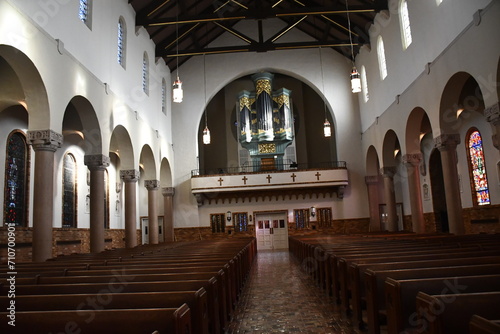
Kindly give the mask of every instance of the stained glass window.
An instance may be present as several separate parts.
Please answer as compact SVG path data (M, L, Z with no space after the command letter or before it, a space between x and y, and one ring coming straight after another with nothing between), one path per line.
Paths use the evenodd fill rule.
M210 217L212 233L224 233L225 231L225 214L223 213L221 214L211 214Z
M472 182L472 191L476 198L476 205L486 205L490 204L490 200L488 184L485 164L485 160L482 142L482 138L478 130L473 129L468 136L468 144L469 164L471 172Z
M317 214L318 226L321 227L331 227L332 225L332 213L331 208L318 208L317 210Z
M162 79L161 99L161 105L162 113L166 115L166 96L167 92L166 83L164 79Z
M149 94L149 62L147 53L145 52L143 56L142 69L142 88L144 93Z
M125 67L125 57L126 35L126 29L125 24L123 18L120 18L118 22L118 26L117 45L117 60L118 64L122 65L122 67Z
M235 232L244 232L248 230L248 217L247 213L234 213L233 216L234 228Z
M309 209L296 209L295 208L294 213L296 228L299 229L308 228L309 226Z
M79 9L79 17L82 22L86 23L88 19L89 9L89 7L88 0L80 0Z
M5 182L4 195L4 224L12 224L16 226L27 226L27 216L26 212L27 208L28 190L29 179L28 173L28 169L30 157L30 152L27 145L25 136L19 132L14 132L9 135L7 142L6 153Z
M72 154L69 153L64 156L63 165L63 210L62 227L76 227L76 205L77 201L76 182L76 160Z
M110 224L109 199L109 179L108 170L105 170L104 173L104 216L105 214L104 221L104 225L105 229L109 229L110 228Z

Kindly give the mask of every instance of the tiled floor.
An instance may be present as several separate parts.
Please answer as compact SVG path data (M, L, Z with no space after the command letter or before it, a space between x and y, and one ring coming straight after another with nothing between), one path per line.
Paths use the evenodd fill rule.
M330 299L314 285L312 280L300 267L298 261L289 254L288 250L281 251L260 251L254 264L226 334L241 333L309 333L313 334L328 333L356 333L346 322L341 320L340 316Z

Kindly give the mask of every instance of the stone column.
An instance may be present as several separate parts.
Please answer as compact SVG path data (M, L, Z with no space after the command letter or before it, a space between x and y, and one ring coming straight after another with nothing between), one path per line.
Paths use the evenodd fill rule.
M456 147L460 142L460 134L444 134L434 138L435 147L440 151L442 163L442 168L446 197L446 203L450 232L454 234L460 235L465 233L465 229L463 221L461 201L458 176L457 167Z
M422 153L416 153L414 154L407 154L403 156L403 161L407 169L408 182L410 199L410 205L412 213L412 219L413 231L417 233L425 233L425 222L423 212L422 199L421 195L420 174L420 164L422 160Z
M52 226L54 218L53 214L54 204L54 154L57 149L61 147L63 139L62 135L51 130L38 130L34 131L28 131L28 142L33 148L35 152L34 186L33 201L33 235L32 262L42 262L53 257L52 248Z
M162 193L164 197L164 238L165 242L174 242L175 240L174 234L173 213L173 197L176 190L172 187L162 187Z
M158 190L160 187L160 180L145 180L145 186L148 191L148 210L149 232L149 244L158 244L159 237L158 224L157 196Z
M104 172L110 163L110 158L101 154L94 155L85 155L84 162L90 171L90 253L98 253L105 250L105 192Z
M125 184L124 202L125 216L125 248L132 248L137 246L137 233L136 235L137 228L136 215L137 217L136 208L136 185L138 181L141 173L137 170L131 169L133 170L120 170L120 176Z
M490 122L495 130L496 130L494 135L492 135L493 146L494 145L499 151L500 149L500 112L499 103L497 103L485 109L484 114L488 122Z
M367 186L369 205L370 218L370 222L369 231L381 231L380 221L379 202L379 198L378 194L379 192L378 188L379 182L379 178L377 174L373 176L365 176L365 182Z
M389 231L398 231L398 220L396 208L395 192L394 187L394 183L393 178L395 174L395 167L382 167L380 172L383 177L384 187L384 194L387 212L387 227Z

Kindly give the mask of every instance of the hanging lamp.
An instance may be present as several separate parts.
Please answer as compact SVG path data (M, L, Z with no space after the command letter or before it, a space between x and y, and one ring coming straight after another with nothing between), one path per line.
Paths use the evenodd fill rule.
M349 12L348 0L346 0L346 9L348 24L349 39L350 41L351 54L352 68L350 76L352 93L357 93L361 92L361 81L359 73L356 68L355 66L354 59L354 54L352 38L351 25L350 21Z
M324 137L331 137L331 125L329 121L328 122L327 114L326 103L323 97L324 107L324 112L325 120L323 125ZM324 83L324 79L322 62L322 58L321 47L319 47L320 67L321 71L322 85L323 95L325 94Z
M208 128L208 123L207 118L208 120L207 113L208 113L206 95L206 79L205 60L205 55L204 53L203 58L204 86L205 106L205 127L203 131L203 144L207 145L210 144L211 140L210 131Z
M178 52L178 45L179 41L178 32L178 4L177 2L176 9L176 71L177 71L176 75L176 79L173 84L173 102L177 103L181 103L183 101L183 97L182 82L179 77L179 66L178 57L179 59Z

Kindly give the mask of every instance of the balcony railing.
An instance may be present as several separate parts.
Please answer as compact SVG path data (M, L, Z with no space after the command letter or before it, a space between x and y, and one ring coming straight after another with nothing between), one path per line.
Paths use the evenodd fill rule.
M222 167L210 169L196 169L191 171L191 177L206 176L224 174L241 174L269 172L277 171L298 170L330 169L346 169L347 167L345 161L335 161L315 163L298 163L290 161L289 162L278 164L262 165L261 163L244 165L236 167Z

